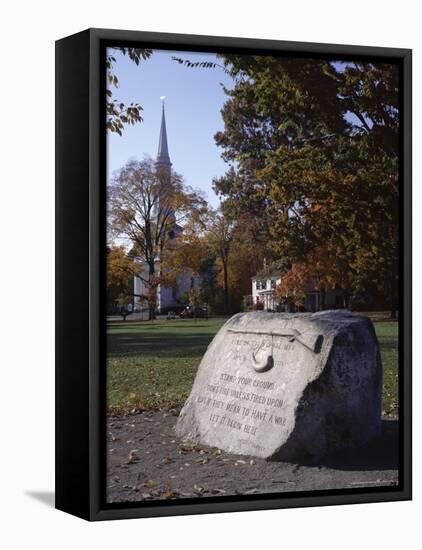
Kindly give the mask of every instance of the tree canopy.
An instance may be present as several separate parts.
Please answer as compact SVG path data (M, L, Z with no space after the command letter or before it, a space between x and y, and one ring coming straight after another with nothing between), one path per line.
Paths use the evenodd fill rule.
M298 262L313 268L316 252L322 250L332 268L324 284L345 286L357 296L366 292L379 293L395 308L397 302L398 214L399 192L398 131L399 118L398 67L390 64L359 62L330 62L325 60L263 56L232 56L223 56L224 63L236 80L232 90L226 90L228 97L222 111L224 130L216 134L215 138L229 167L226 175L214 181L214 188L224 200L223 207L239 216L245 213L260 220L260 231L257 235L267 248L266 253L276 258L286 258L292 266Z
M306 288L311 284L320 291L322 308L326 289L343 289L343 306L373 298L396 310L398 298L398 259L400 182L399 171L399 74L397 65L387 63L266 56L220 55L221 63L195 62L174 58L179 64L204 69L222 69L233 78L233 89L224 88L227 99L221 111L224 127L214 137L228 166L226 174L213 180L213 187L222 200L219 210L209 209L201 194L187 187L177 173L158 170L151 160L129 161L112 181L109 192L110 237L128 237L134 254L149 268L138 276L147 284L151 315L155 307L156 291L159 284L175 285L177 276L187 269L194 275L208 273L202 293L216 301L220 286L224 311L238 310L242 294L250 294L250 280L266 259L269 265L279 265L281 282L277 291L281 299L292 301L298 308L303 305ZM120 134L124 124L140 122L141 106L120 104L109 95L107 128ZM121 51L137 64L151 55L151 50L126 49ZM119 83L113 72L114 57L107 58L109 87Z
M180 175L166 169L158 169L150 158L141 161L130 160L120 169L112 180L108 190L108 201L109 240L124 238L129 240L132 250L132 255L139 259L141 265L146 265L147 269L138 271L136 275L146 286L151 318L154 314L157 288L160 283L170 285L173 277L166 259L171 253L172 249L178 246L176 236L181 224L190 219L194 219L206 205L200 192L194 190L184 184Z

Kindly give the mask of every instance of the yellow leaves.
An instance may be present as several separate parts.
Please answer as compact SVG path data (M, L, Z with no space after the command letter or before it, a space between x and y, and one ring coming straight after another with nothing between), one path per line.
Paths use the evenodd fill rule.
M183 233L172 248L167 250L162 259L162 272L165 273L167 277L172 275L174 276L185 273L187 269L196 275L199 266L206 255L206 242L204 238L192 234L188 234Z
M119 246L120 247L110 247L107 252L107 286L118 286L122 284L135 273L137 268L136 263L133 259L128 257L123 247Z

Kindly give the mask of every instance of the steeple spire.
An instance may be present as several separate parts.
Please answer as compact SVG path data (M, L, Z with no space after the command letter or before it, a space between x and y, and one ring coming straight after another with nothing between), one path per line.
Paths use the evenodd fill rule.
M168 151L168 147L166 126L165 115L164 96L161 97L162 105L162 113L160 133L157 158L156 161L156 166L162 168L171 168L171 163Z
M157 157L155 163L155 168L161 184L171 186L172 182L171 173L171 168L172 164L169 156L168 149L166 125L165 117L164 96L161 97L162 105L162 112L160 133ZM168 206L165 209L163 204L156 204L157 210L162 216L167 215L167 223L169 230L170 239L174 238L174 228L176 227L174 209Z

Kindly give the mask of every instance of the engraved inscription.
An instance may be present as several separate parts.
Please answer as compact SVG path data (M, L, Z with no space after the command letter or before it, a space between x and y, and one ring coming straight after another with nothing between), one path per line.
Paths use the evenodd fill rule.
M275 385L274 381L261 379L256 376L233 375L228 372L221 372L216 383L207 385L204 393L197 396L196 401L202 407L210 409L209 421L215 425L242 432L250 437L255 438L259 432L259 428L265 425L272 425L282 427L286 425L286 419L282 412L285 402L282 397L275 397L272 392Z

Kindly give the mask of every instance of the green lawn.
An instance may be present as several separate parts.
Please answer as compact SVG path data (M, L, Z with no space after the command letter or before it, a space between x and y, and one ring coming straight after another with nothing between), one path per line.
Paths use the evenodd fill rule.
M374 324L381 351L381 355L384 374L383 395L383 410L385 414L397 415L398 413L398 323L396 322L378 322Z
M217 331L224 323L226 319L158 321L127 324L110 325L108 329L108 363L107 367L108 403L109 412L120 413L155 408L169 408L181 406L189 395L198 365L208 345Z
M131 413L146 409L168 409L181 407L189 394L200 360L212 338L225 321L224 319L189 320L162 321L135 323L121 323L108 326L107 397L108 411L113 414ZM397 413L397 376L398 355L397 346L398 328L397 323L387 322L378 322L375 326L381 349L384 372L384 411L389 414Z

